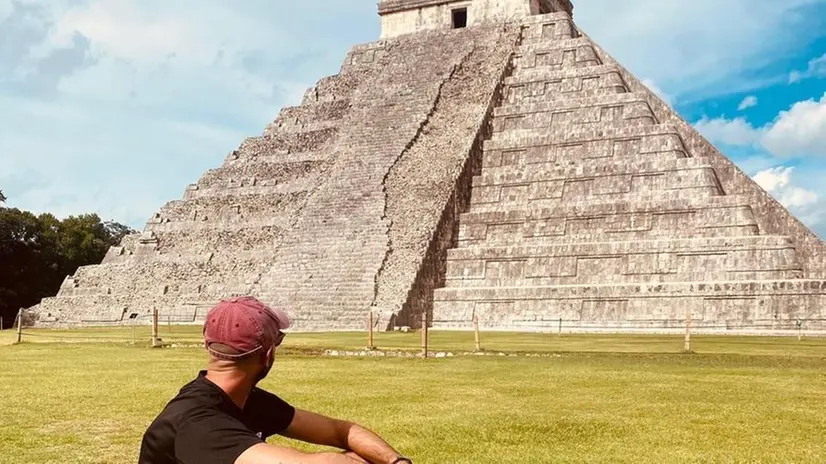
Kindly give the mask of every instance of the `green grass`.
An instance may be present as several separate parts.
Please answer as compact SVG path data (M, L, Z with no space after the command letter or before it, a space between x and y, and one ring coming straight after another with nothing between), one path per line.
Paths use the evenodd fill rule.
M579 352L541 358L461 357L427 360L410 358L335 358L282 354L264 386L300 407L363 422L421 463L505 463L564 462L644 463L683 462L826 462L826 352L822 341L789 339L705 340L713 354L688 355L656 353L681 348L678 338L518 336L492 333L485 338L493 346L554 350L575 347ZM4 463L135 463L141 434L165 403L204 365L204 350L191 348L153 350L142 347L107 343L64 344L28 343L0 347L0 396L0 461ZM354 334L293 335L291 347L363 347L365 338ZM387 343L415 349L418 334L385 334ZM445 346L465 347L467 339L434 332L434 339ZM102 331L99 338L109 338L112 332Z

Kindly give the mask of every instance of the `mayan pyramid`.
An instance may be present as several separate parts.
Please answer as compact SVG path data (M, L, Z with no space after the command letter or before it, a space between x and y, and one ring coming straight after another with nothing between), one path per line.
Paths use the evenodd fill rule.
M198 324L216 300L233 295L254 295L271 304L282 305L294 316L297 330L363 330L369 310L378 314L378 326L416 325L425 310L434 327L465 329L475 315L486 330L537 330L564 324L584 330L680 329L689 315L697 329L786 330L803 319L809 328L826 328L826 271L823 242L575 26L569 0L383 0L378 6L383 31L381 40L351 48L338 74L322 79L306 93L300 106L284 108L262 135L244 140L218 168L207 171L176 200L164 205L139 234L127 237L98 265L84 267L66 279L56 297L46 299L35 309L40 325L124 323L159 310L162 320Z

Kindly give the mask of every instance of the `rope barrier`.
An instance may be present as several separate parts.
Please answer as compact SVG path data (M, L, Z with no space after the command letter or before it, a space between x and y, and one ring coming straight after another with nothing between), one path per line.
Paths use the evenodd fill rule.
M702 351L704 343L723 344L726 352L738 352L738 343L746 353L755 342L779 351L787 348L814 346L826 350L826 344L819 341L795 344L787 342L796 335L798 341L817 339L826 340L826 319L767 321L745 325L723 321L707 324L687 319L629 321L629 324L592 324L577 320L531 320L511 321L516 331L509 333L484 328L485 320L476 315L469 321L429 321L429 324L444 325L458 330L374 330L378 322L376 316L365 314L365 328L350 334L332 333L316 333L303 338L300 333L288 338L284 348L311 349L350 349L389 350L441 352L454 350L480 352L492 350L502 352L606 352L673 353ZM202 343L201 326L188 318L182 322L171 317L154 319L150 322L138 317L125 324L109 324L94 326L73 325L40 329L31 327L20 332L21 339L45 343L114 343L192 346ZM784 341L767 340L767 337L778 337ZM518 332L520 325L529 330Z

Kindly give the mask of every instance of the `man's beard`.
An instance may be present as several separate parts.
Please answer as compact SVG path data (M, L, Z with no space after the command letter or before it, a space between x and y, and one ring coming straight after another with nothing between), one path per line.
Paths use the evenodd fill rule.
M273 364L274 366L274 361L265 366L264 368L256 377L255 385L256 383L256 385L265 378L266 378L270 371L271 371Z

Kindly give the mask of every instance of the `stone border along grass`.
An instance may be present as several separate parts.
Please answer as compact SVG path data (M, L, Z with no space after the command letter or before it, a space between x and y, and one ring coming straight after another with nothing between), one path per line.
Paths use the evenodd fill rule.
M307 347L303 348L297 347L281 347L279 353L289 355L311 355L325 357L376 357L423 358L421 351L417 349L403 350L389 350L385 351L377 349L345 350L339 350ZM476 352L468 351L455 352L443 351L428 351L428 358L442 358L476 356L501 357L551 357L558 358L562 357L562 353L546 352L541 353L533 352L519 352L485 351ZM162 345L158 348L200 348L202 344L184 343L171 343Z
M307 347L303 348L297 347L279 347L279 353L289 355L313 355L327 357L402 357L406 358L423 357L420 349L400 350L371 350L367 349L357 350L339 350ZM547 352L539 353L525 352L483 351L478 352L466 351L459 352L437 351L428 351L428 357L435 358L446 358L464 356L485 356L508 357L562 357L561 353ZM201 348L203 344L187 343L168 343L157 348Z
M407 351L390 351L368 350L351 351L343 350L331 350L327 349L322 354L323 356L340 357L405 357L409 358L414 357L423 357L422 353L413 350ZM447 358L461 356L485 356L508 357L553 357L557 358L562 357L562 354L549 352L545 353L508 353L499 351L493 352L479 351L481 352L428 352L428 357L437 358Z

